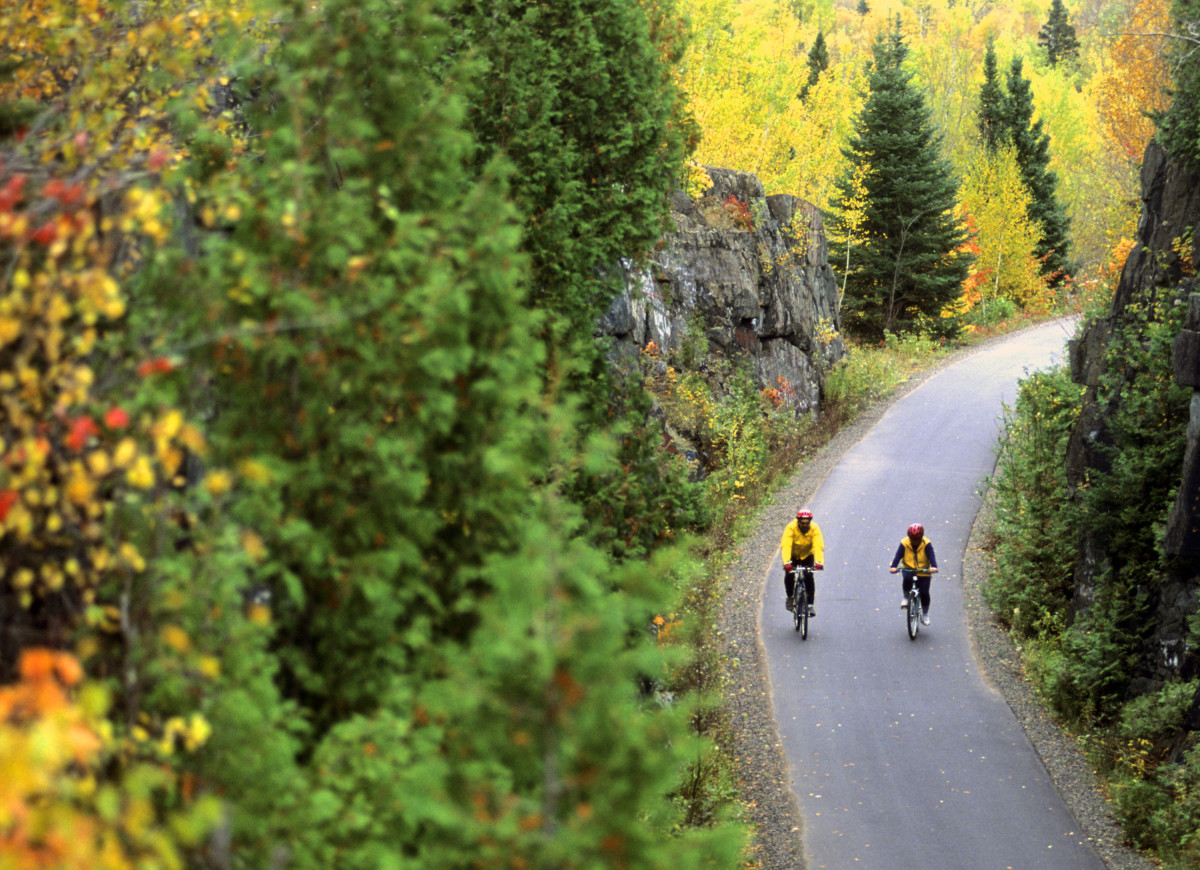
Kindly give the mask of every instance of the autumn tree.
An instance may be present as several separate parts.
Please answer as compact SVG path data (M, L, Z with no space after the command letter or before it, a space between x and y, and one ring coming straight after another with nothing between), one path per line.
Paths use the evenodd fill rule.
M1038 32L1038 46L1044 49L1051 66L1055 66L1061 61L1079 56L1079 44L1074 26L1070 24L1068 13L1062 0L1052 0L1048 18Z
M230 154L241 146L234 119L219 107L222 61L256 26L238 2L168 2L153 4L9 4L0 9L5 64L0 93L0 378L5 396L0 413L0 661L2 681L17 680L2 696L0 764L11 773L4 806L31 824L3 824L4 854L26 866L174 866L218 824L209 794L188 776L211 731L204 707L220 676L220 660L196 640L237 626L252 633L237 658L257 666L266 636L226 601L199 622L183 625L153 563L186 543L193 517L231 487L231 474L214 463L203 464L208 445L200 426L158 389L157 379L177 366L149 332L132 335L115 354L108 338L133 331L129 287L147 259L171 234L163 174L185 157L187 146L222 142ZM55 857L52 840L68 836L69 855ZM58 756L37 747L61 738ZM180 125L167 121L178 109Z
M1107 133L1127 159L1139 163L1154 131L1152 116L1167 109L1169 105L1171 84L1167 59L1168 34L1171 24L1169 0L1138 0L1129 16L1129 29L1118 37L1109 54L1110 66L1099 82L1099 110Z
M876 337L887 331L924 331L941 336L957 335L960 323L948 310L957 300L971 260L961 248L966 233L954 215L959 183L938 150L940 139L932 127L922 93L912 84L912 74L903 68L907 51L898 20L887 34L877 37L865 106L856 121L855 133L845 151L852 169L839 178L831 223L831 262L845 268L847 288L843 304L847 325L861 334Z
M1034 252L1038 237L1037 229L1028 219L1029 194L1025 186L1011 146L1004 146L984 155L966 176L963 186L963 207L972 218L977 247L969 282L975 294L965 301L971 306L980 305L982 321L988 322L988 309L1005 300L1010 303L1008 310L1027 305L1043 286Z
M840 149L861 99L856 88L863 74L859 63L835 61L841 36L808 23L802 26L774 0L757 0L751 3L689 4L693 35L681 63L681 81L700 132L694 159L703 165L723 166L757 173L767 191L796 193L824 208L843 160ZM823 34L830 65L809 85L813 72L806 55L795 48L816 39L819 32Z

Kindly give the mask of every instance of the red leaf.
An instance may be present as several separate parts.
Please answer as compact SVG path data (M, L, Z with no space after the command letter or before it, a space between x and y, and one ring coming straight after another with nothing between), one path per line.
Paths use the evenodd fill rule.
M158 172L169 162L170 154L166 149L158 148L153 151L149 158L149 167L152 172Z
M30 238L33 241L43 245L48 245L52 243L57 235L56 230L56 222L53 220L48 220L38 228L31 233Z
M104 418L105 425L110 429L124 429L129 423L129 417L126 411L118 406L114 406L107 411Z
M21 199L22 190L27 180L27 176L18 174L11 177L4 186L0 190L0 211L10 211Z
M174 368L173 363L165 357L158 357L152 359L146 360L139 364L137 371L138 375L144 377L153 374L170 373Z
M70 432L66 439L66 445L72 450L77 452L83 449L89 439L98 433L96 425L90 416L83 416L72 421Z
M0 521L4 521L11 509L18 500L18 493L10 489L0 492Z

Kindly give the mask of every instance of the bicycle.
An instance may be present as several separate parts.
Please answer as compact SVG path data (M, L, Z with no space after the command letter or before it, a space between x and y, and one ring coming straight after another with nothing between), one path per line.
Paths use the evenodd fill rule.
M801 565L794 568L795 578L793 588L793 594L789 602L789 608L792 612L795 630L799 632L802 640L806 640L808 636L808 625L810 614L810 604L807 591L807 582L813 578L813 568Z
M923 610L920 599L919 590L916 581L919 571L904 569L902 575L906 581L912 581L906 594L907 604L905 608L908 637L914 641L919 633L922 622Z

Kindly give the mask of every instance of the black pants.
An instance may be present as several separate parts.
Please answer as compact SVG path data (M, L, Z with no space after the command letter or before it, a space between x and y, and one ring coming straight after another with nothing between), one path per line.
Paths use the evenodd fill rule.
M815 581L812 574L808 573L805 578L805 583L809 604L815 603ZM793 595L795 584L795 571L784 573L785 592L789 599ZM800 565L812 568L815 563L815 556L811 555L803 559L793 561L793 565Z
M903 593L906 598L915 580L922 609L925 613L929 612L931 603L930 592L931 576L922 576L913 571L902 569Z

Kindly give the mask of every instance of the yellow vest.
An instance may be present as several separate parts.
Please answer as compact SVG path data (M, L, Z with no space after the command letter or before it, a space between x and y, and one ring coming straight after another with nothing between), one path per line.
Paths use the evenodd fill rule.
M926 574L930 566L929 558L926 553L926 546L929 542L928 538L923 537L915 549L910 538L906 535L901 542L904 548L902 563L903 567L912 570L916 570Z

